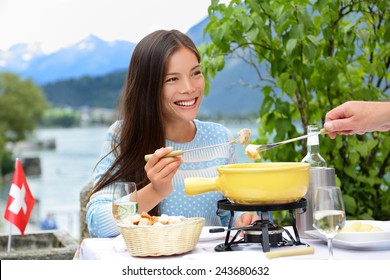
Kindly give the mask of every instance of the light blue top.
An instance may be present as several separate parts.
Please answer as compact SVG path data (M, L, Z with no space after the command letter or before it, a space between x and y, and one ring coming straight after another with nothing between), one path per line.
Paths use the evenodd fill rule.
M228 211L222 211L217 209L217 201L225 198L220 192L210 192L194 196L186 196L184 188L184 179L188 177L202 177L213 178L219 176L216 167L227 164L237 163L237 157L235 145L224 145L215 148L200 150L183 154L184 161L177 172L174 176L172 181L173 189L172 193L160 203L160 213L175 216L181 215L187 217L204 217L206 221L205 225L214 226L227 226L230 215ZM86 219L91 237L108 237L117 236L119 232L115 223L111 210L111 204L112 186L107 186L93 195L87 205ZM181 150L185 151L191 149L233 141L233 136L230 130L220 124L209 122L194 120L196 127L196 134L194 138L191 142L183 143L178 143L166 140L166 147L170 146L177 150ZM93 179L95 183L112 164L114 160L114 155L112 153L100 162L95 169ZM113 139L114 132L120 129L122 121L116 121L109 129L102 150L102 156L106 155L111 149L111 142Z

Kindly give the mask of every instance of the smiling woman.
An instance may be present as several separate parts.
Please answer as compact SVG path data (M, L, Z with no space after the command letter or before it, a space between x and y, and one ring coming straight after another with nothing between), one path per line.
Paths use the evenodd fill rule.
M204 217L206 225L226 225L231 214L227 211L217 210L217 201L224 198L219 192L208 193L192 197L185 195L183 182L185 177L213 177L217 175L217 167L226 164L236 163L237 159L235 145L219 145L212 149L203 150L174 157L164 157L173 150L186 150L233 141L233 133L221 124L201 121L196 119L205 88L205 82L200 66L200 56L196 47L188 36L177 30L158 30L144 37L136 47L130 62L127 78L120 102L120 114L121 120L116 122L110 127L103 150L103 159L98 163L94 175L94 188L87 207L87 221L91 236L117 236L119 232L111 213L111 202L106 198L111 196L113 182L123 180L137 182L139 211L149 212L153 215L164 214L172 216ZM144 155L153 153L145 164Z
M181 46L176 52L171 55L167 65L167 74L164 79L162 88L163 108L163 114L166 119L164 122L170 124L166 126L166 138L175 140L177 142L186 142L190 141L194 138L195 130L192 120L197 116L200 104L202 100L205 83L199 63L199 58L194 55L194 51ZM180 119L184 120L181 123Z

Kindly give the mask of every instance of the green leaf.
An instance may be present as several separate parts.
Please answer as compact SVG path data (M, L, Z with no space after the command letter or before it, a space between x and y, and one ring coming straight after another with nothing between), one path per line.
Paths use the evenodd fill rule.
M273 14L276 19L279 20L280 20L280 18L283 13L283 11L285 7L282 3L280 6L279 6L275 9Z
M262 89L262 91L265 97L268 97L273 90L273 87L269 86L264 86Z
M309 61L311 61L315 59L316 57L316 49L314 45L312 44L306 44L305 46L304 44L303 50L304 54Z
M352 165L346 166L344 167L344 171L346 174L347 175L352 178L355 178L356 176L356 168L355 166L357 165L353 164Z
M354 198L348 195L343 195L343 199L345 208L348 213L350 213L354 214L356 211L357 207L356 202Z
M362 29L360 29L356 31L356 35L363 41L364 45L368 46L369 45L370 33L368 30Z
M304 29L307 30L311 30L313 27L313 23L310 16L307 11L307 8L305 7L299 7L298 10L298 14L297 12L299 22L302 23Z
M293 95L294 95L297 89L297 85L295 81L295 80L288 79L284 84L283 88L288 94Z
M259 29L255 26L253 26L247 33L248 39L251 41L257 41L257 38L259 33Z
M345 34L344 39L343 38L344 43L347 47L354 48L354 41L356 37L355 38L355 33L353 32L349 32Z
M271 109L274 105L274 99L270 96L265 96L265 97L261 106L259 114L262 116L271 111Z
M209 35L210 33L210 38L212 39L213 43L217 45L217 46L221 45L221 42L223 38L224 34L224 32L222 28L216 28L211 30L210 29Z
M342 27L342 31L343 33L347 33L350 32L350 31L353 27L355 24L355 23L350 22L348 23L344 26Z
M303 68L302 61L298 58L297 58L293 60L292 69L293 69L293 73L296 74L301 75L302 71L302 66Z
M362 156L367 156L370 152L378 143L378 141L376 140L366 140L365 142L361 143L358 144L360 145L356 145L356 151Z
M291 39L292 38L294 38L298 40L302 40L304 37L304 28L303 24L298 24L293 26L292 26L290 34Z
M279 99L277 99L277 101L275 105L275 110L278 114L278 115L283 117L283 118L289 115L289 103L287 102L283 102ZM290 124L291 126L291 123Z
M249 31L252 27L254 23L252 19L252 18L245 16L241 16L239 19L244 29L244 33L245 32Z
M358 153L354 152L349 154L349 159L353 165L356 165L359 161L360 158Z
M312 35L308 35L307 38L314 46L318 47L319 45L319 43L316 37Z
M288 55L290 55L293 51L295 48L297 44L297 39L292 39L288 40L288 41L286 45L286 50Z
M222 55L220 55L216 57L214 61L214 65L217 70L218 71L222 70L224 67L225 61L225 57Z
M390 43L390 21L388 20L385 25L385 32L383 36L384 42L386 43Z

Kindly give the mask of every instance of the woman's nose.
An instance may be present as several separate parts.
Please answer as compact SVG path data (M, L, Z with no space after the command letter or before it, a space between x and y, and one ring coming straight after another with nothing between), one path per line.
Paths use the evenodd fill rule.
M181 93L192 93L195 89L193 82L188 78L184 78L186 79L182 79L182 86Z

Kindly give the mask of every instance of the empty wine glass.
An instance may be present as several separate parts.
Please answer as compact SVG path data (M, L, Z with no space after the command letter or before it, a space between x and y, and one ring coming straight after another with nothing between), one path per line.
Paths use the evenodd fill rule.
M112 201L112 209L113 215L117 223L124 224L128 223L128 220L134 215L138 213L137 190L135 182L115 182L114 187Z
M340 188L332 186L327 186L323 187L318 187L315 193L314 199L313 226L321 233L327 237L328 250L329 252L328 259L333 259L333 246L332 242L335 235L344 227L346 216L345 218L345 214L344 205Z

